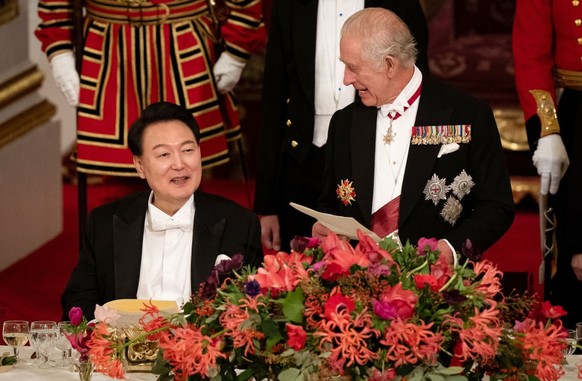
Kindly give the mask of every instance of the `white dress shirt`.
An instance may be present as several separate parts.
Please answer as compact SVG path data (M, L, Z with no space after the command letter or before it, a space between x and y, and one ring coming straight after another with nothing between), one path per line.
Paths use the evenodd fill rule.
M416 118L420 96L409 106L408 101L417 90L422 81L422 75L419 69L415 67L413 77L397 97L393 103L381 106L378 110L377 116L375 150L374 185L372 208L372 214L393 199L401 194L403 180L411 138L412 131ZM391 125L394 139L390 144L385 144L384 137ZM402 115L394 120L388 117L389 113L394 116L396 110ZM403 111L404 107L408 107L406 111Z
M320 147L326 143L330 119L334 112L352 103L355 98L355 88L343 85L344 65L339 59L339 45L341 28L346 19L358 11L364 8L364 0L319 0L318 5L315 68L315 112L313 144Z
M191 297L191 264L193 233L193 225L195 210L193 195L172 217L166 214L152 204L153 191L149 199L145 222L139 284L137 294L137 299L175 300L180 307Z

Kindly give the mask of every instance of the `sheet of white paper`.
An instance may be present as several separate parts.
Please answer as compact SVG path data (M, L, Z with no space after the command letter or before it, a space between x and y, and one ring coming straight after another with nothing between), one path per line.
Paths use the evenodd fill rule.
M319 212L310 208L291 202L290 205L301 212L314 218L330 230L339 235L343 235L351 239L357 240L357 231L358 229L371 237L374 241L378 242L382 239L375 233L359 223L358 221L351 217L338 216L331 214Z

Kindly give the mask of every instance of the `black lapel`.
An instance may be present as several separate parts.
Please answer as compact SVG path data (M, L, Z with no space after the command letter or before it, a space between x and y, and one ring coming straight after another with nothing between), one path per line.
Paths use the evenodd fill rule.
M204 201L205 195L201 192L194 193L195 208L191 268L191 282L192 292L194 293L198 290L200 283L206 281L214 267L214 263L219 252L224 233L226 222L225 218L218 218L213 212L211 203Z
M435 164L441 145L410 145L402 188L399 215L399 227L424 195L423 191L427 181L433 176ZM432 81L424 77L423 81L420 101L415 123L415 126L442 125L449 124L452 112L452 107L447 105Z
M149 192L144 192L136 198L133 203L124 210L113 216L113 248L115 297L118 299L123 298L136 298L140 273L143 239L145 217Z
M352 172L357 201L363 215L366 220L366 226L370 225L373 192L374 178L375 142L377 110L375 107L367 107L359 102L355 103L350 129L352 168Z
M293 40L295 45L294 50L295 62L297 69L298 80L302 82L308 100L312 105L314 101L315 73L315 59L317 22L318 0L305 0L297 3L293 10L294 14L292 16L293 23L292 27L294 36ZM282 0L286 2L292 0Z

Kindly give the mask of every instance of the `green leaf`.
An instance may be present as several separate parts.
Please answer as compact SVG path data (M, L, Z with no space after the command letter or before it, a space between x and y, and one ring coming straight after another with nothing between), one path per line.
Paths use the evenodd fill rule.
M303 322L304 302L304 297L302 289L298 286L294 291L288 292L284 299L276 302L282 305L282 309L283 313L288 320L292 322L300 324Z
M300 374L301 374L300 370L296 368L289 368L279 373L277 380L282 381L296 381L300 378Z

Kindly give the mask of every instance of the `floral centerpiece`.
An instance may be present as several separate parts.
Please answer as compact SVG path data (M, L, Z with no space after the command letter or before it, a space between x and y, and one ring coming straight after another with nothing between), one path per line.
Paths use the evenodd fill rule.
M504 296L501 292L501 274L491 262L478 259L467 244L462 253L469 259L460 265L450 266L438 252L436 239L420 239L416 247L407 243L403 248L389 238L377 243L364 234L359 234L359 242L355 248L332 233L322 242L304 238L294 239L292 253L281 252L265 256L263 266L258 269L240 268L241 258L236 256L219 264L209 279L178 314L163 314L153 306L145 306L141 323L149 339L158 342L160 353L153 370L161 380L276 380L285 381L325 379L344 377L354 380L409 380L454 381L482 379L485 374L498 379L556 381L562 374L563 351L566 347L566 333L559 319L563 314L561 308L537 303L533 297ZM123 378L123 344L113 338L106 323L98 323L89 342L89 355L97 370L118 378Z

